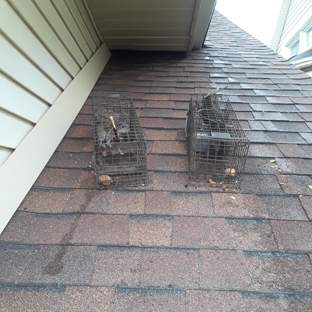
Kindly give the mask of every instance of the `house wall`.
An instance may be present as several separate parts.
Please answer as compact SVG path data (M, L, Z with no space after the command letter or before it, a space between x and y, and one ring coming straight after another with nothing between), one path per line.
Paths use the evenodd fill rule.
M41 0L30 1L10 0L1 0L0 5L0 48L1 54L0 65L0 167L38 122L92 56L101 44L101 40L98 36L82 0L66 1L57 0L53 1Z
M298 34L300 30L304 27L311 21L312 15L312 0L292 0L290 4L288 12L283 30L279 44L277 52L281 55L287 59L290 57L290 52L285 47L290 44L293 38Z
M0 182L0 233L32 185L66 132L82 106L110 56L110 52L99 36L84 0L0 0Z

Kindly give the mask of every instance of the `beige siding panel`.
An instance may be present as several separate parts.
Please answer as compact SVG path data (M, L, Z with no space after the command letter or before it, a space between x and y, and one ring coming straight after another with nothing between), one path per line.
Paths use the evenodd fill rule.
M1 53L0 62L0 70L19 83L42 99L51 104L54 102L61 93L61 90L54 84L30 61L19 51L5 38L0 34L0 49Z
M67 71L73 78L80 71L78 66L72 57L59 39L36 7L31 1L9 0L17 11L22 15L26 23L28 23L33 30L49 50Z
M92 56L92 52L88 45L71 13L64 0L53 0L53 2L57 9L63 20L67 26L78 45L85 56L88 60Z
M76 4L77 5L87 27L94 41L98 48L101 44L101 40L99 37L94 24L92 19L91 21L91 17L89 13L89 9L85 3L85 1L83 0L75 0Z
M87 44L93 53L96 51L97 47L85 23L76 4L73 0L66 1L68 7L69 7L76 22Z
M13 152L13 150L11 149L5 148L0 146L0 167L1 167Z
M153 19L176 18L176 17L183 18L192 18L194 9L192 8L187 8L183 9L179 8L167 9L109 9L103 8L105 9L91 9L91 13L95 21L100 20L111 19L115 20L132 19L146 19L150 18ZM143 23L141 27L144 27Z
M137 0L133 1L129 0L86 0L90 8L95 7L102 7L104 6L108 8L115 7L124 8L130 8L134 6L142 8L152 9L157 8L187 8L194 7L196 0Z
M11 114L7 112L0 108L0 126L1 124L0 133L0 146L8 148L15 149L33 128L35 126L29 122Z
M1 205L0 234L14 213L37 178L65 134L81 108L109 58L110 54L105 44L103 44L79 73L40 121L3 165L0 169L0 191ZM13 172L18 172L23 179L17 179ZM39 149L38 146L45 146Z
M0 72L0 107L33 123L37 123L50 107L49 105L36 97L31 93L23 88L18 84L4 75L4 74Z
M71 78L48 51L29 28L21 19L11 6L6 2L0 2L0 27L2 30L14 43L24 53L48 76L64 90L71 80Z
M128 28L142 29L146 28L149 29L156 28L157 30L160 26L160 29L169 28L186 28L190 29L192 18L181 19L179 18L172 19L160 19L156 20L150 19L134 20L130 19L116 20L99 20L95 22L99 31L106 29L130 29ZM144 27L141 26L144 25Z
M55 8L50 1L44 0L34 0L39 7L50 24L58 35L63 44L67 49L76 62L81 68L85 65L87 61L85 57L69 31L59 15Z

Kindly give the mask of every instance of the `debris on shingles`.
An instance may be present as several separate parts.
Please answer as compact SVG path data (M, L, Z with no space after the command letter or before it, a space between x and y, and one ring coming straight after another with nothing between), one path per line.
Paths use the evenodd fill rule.
M214 180L210 179L208 179L208 182L213 185L217 184L216 183Z
M92 155L92 125L80 124L84 118L77 118L53 157L0 237L0 305L15 311L72 310L73 303L79 305L76 310L90 311L115 310L118 303L122 311L184 311L185 307L190 311L224 311L225 305L234 311L312 311L312 143L307 127L312 123L311 99L312 93L312 79L216 12L211 22L204 48L191 54L115 51L101 75L94 89L109 92L128 90L132 94L135 106L141 109L140 122L145 131L150 182L147 190L143 187L125 191L97 190L94 175L89 165ZM184 131L185 116L191 94L206 93L216 88L226 87L222 92L230 97L240 120L253 126L244 130L251 141L248 164L260 165L257 170L245 172L240 193L220 190L205 180L205 186L187 187L187 168ZM79 115L92 116L92 108L88 99ZM44 273L48 262L56 265L55 275ZM78 168L75 162L81 156L86 162ZM284 170L283 174L271 167L276 165Z
M112 178L110 176L106 175L101 175L97 178L99 179L99 183L103 185L104 186L110 186L113 182Z
M234 176L236 175L236 169L234 168L226 168L224 171L225 175Z

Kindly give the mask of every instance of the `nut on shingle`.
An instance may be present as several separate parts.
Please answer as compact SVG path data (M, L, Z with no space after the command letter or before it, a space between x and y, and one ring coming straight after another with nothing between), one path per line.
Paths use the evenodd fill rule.
M109 186L113 181L111 177L107 175L102 175L98 177L100 183L105 186Z
M235 176L236 174L236 170L233 168L226 168L224 171L224 172L226 175Z

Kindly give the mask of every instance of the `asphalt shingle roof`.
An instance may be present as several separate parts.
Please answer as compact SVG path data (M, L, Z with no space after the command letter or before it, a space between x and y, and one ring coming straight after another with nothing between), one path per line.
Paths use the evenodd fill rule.
M94 90L131 92L147 142L149 181L148 186L124 190L97 190L92 165L92 105L90 97L0 238L0 311L247 311L312 311L312 191L309 187L312 183L312 79L215 11L203 50L187 55L177 53L115 52L95 85ZM240 192L229 189L225 191L207 186L187 186L187 162L184 129L185 115L191 95L227 86L221 93L229 97L251 144Z

